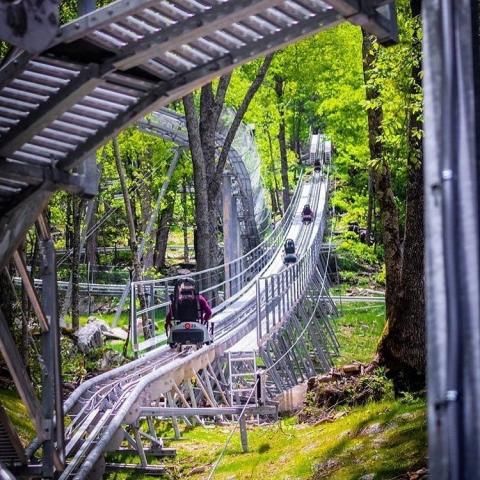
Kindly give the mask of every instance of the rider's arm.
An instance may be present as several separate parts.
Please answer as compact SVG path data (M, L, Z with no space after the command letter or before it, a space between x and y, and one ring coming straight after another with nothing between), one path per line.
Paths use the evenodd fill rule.
M212 311L207 301L204 297L200 295L199 297L199 301L202 314L202 322L206 322L210 319L212 315Z
M167 326L171 325L172 321L172 307L170 304L166 315L165 324L165 328L167 328Z

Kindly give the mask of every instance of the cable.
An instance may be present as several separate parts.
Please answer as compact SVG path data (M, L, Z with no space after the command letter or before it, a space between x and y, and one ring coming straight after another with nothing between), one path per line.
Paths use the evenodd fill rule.
M239 424L241 419L243 416L251 398L256 389L258 381L258 378L257 378L246 402L239 416L237 423L235 423L229 435L219 456L215 462L214 461L213 467L207 479L207 480L211 480L215 471L224 455L227 448L236 429L238 423Z
M319 295L316 302L315 306L309 319L307 323L304 328L287 350L271 365L266 369L264 370L264 374L273 369L282 359L286 357L296 344L300 341L315 315L315 313L321 298L321 295ZM320 290L320 294L325 288L326 280L328 273L327 268L324 273L322 282ZM328 251L328 254L326 264L327 266L330 257L331 247ZM316 268L318 272L318 267L316 267ZM332 233L331 236L332 239Z

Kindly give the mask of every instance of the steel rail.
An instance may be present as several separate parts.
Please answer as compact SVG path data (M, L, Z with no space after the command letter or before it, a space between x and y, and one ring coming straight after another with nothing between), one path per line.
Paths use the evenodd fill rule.
M75 471L76 478L83 478L101 453L102 449L108 445L110 437L118 427L124 419L123 415L135 400L135 395L139 392L140 385L146 382L145 378L150 378L153 383L165 369L172 372L181 367L181 364L194 361L195 356L209 356L215 348L223 350L251 329L255 322L255 302L253 297L240 311L243 315L239 315L239 309L230 308L231 312L224 312L224 318L216 322L218 337L213 346L201 350L184 358L173 358L174 353L165 349L160 349L160 354L147 356L141 359L141 363L137 362L135 366L141 368L147 358L153 358L157 357L157 361L152 362L145 368L143 377L136 372L132 372L129 378L135 378L126 385L122 385L122 391L128 390L129 394L118 399L112 404L113 411L117 412L109 422L108 426L100 438L91 439L90 448L84 447L84 451L89 451L86 461L84 456L78 457L78 471L74 469L69 471ZM74 399L66 403L65 410L70 412L75 404ZM117 375L109 374L109 384L115 383ZM129 369L124 368L120 374L125 379L125 374ZM107 385L103 391L113 391L113 387ZM107 397L99 395L97 405ZM87 415L87 409L83 410L83 415ZM279 248L276 255L281 256ZM82 396L77 394L77 401ZM166 357L160 358L163 352ZM66 475L60 478L71 478ZM272 263L266 269L272 268ZM151 373L146 373L149 369Z

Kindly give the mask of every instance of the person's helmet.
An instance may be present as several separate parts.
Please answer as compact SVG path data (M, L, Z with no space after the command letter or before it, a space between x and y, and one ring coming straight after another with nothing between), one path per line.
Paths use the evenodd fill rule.
M191 298L195 296L196 290L195 285L195 281L193 278L189 277L184 277L186 278L179 279L178 282L178 292L179 298Z

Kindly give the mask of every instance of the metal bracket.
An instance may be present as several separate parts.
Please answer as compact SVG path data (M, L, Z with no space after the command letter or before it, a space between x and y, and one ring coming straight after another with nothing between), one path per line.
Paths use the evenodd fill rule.
M31 53L38 53L46 49L55 37L58 30L58 13L59 3L55 0L24 0L16 1L0 0L0 38Z

